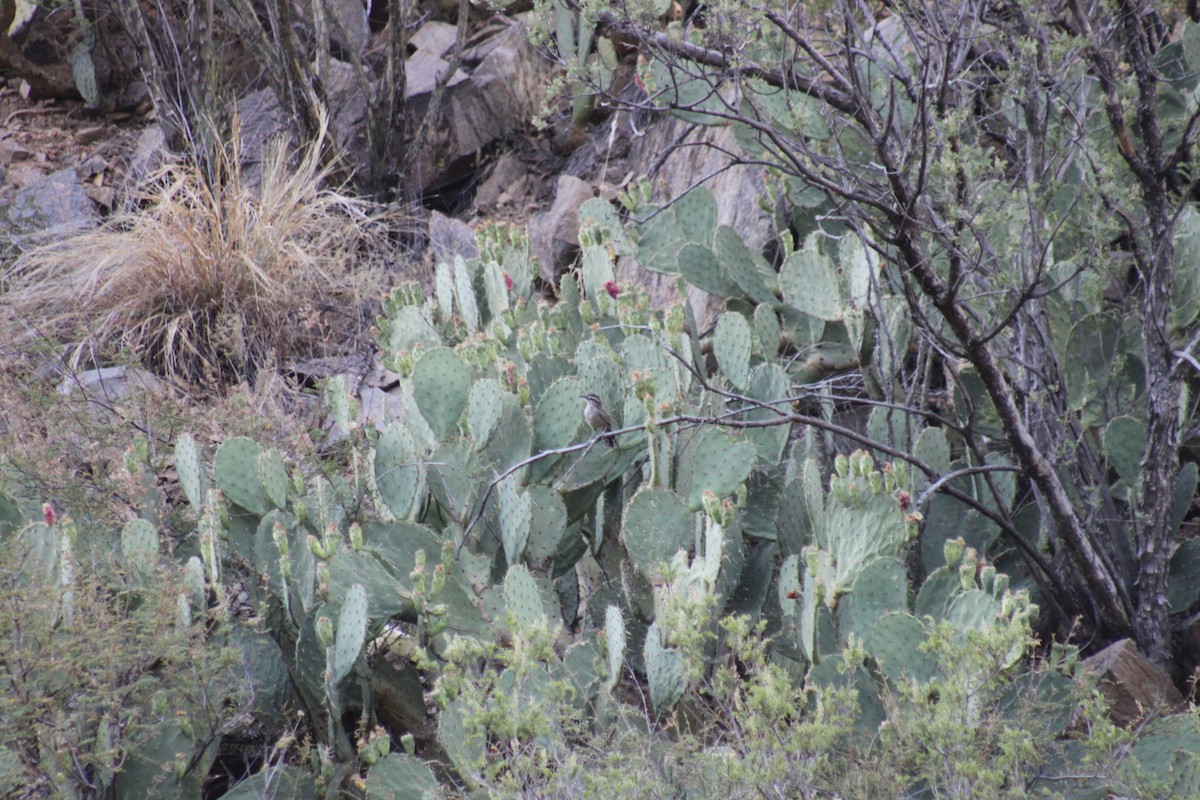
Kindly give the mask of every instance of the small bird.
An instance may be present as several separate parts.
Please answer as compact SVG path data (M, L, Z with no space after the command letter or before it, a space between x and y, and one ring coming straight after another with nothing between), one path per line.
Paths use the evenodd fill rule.
M598 435L612 430L612 422L600 399L597 395L589 393L580 395L586 402L583 413L585 421ZM615 437L610 435L602 438L609 447L615 447Z

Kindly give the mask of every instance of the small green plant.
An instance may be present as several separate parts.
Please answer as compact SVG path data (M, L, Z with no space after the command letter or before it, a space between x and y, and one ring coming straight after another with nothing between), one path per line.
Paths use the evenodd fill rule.
M102 541L46 508L46 521L28 524L0 542L0 602L7 611L0 618L0 679L5 687L0 708L5 723L0 732L0 789L74 797L198 795L224 735L247 721L248 687L242 684L240 658L218 638L205 637L205 609L187 586L186 571L160 557L155 527L139 519L125 526L116 560L106 554Z

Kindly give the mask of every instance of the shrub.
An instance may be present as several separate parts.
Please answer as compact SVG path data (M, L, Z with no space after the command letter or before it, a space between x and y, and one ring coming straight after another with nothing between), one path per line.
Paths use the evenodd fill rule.
M94 345L104 357L124 348L138 355L148 366L169 375L220 382L251 373L272 353L282 358L312 353L329 337L345 341L367 327L361 315L368 289L379 279L370 262L401 218L324 186L329 170L320 167L318 142L293 158L277 146L263 164L261 182L255 187L243 173L236 148L226 150L218 179L208 183L199 168L182 164L165 166L140 193L138 207L116 215L100 228L30 251L14 265L7 301L17 313L3 326L6 337L20 337L30 329L76 342L76 354Z

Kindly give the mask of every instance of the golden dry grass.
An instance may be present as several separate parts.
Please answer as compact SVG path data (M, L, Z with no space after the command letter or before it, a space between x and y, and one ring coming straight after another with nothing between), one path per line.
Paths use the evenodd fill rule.
M1 300L13 313L0 314L0 331L10 343L35 333L71 343L77 353L131 352L145 365L166 376L223 383L247 375L270 356L282 359L312 353L322 342L362 332L364 298L378 293L380 274L373 266L387 249L386 235L402 222L400 215L385 216L369 204L322 186L327 177L314 146L291 157L278 147L265 160L260 184L252 192L240 170L236 151L227 152L221 177L210 185L195 167L169 165L139 192L139 209L117 215L99 228L25 253L6 278L7 291Z

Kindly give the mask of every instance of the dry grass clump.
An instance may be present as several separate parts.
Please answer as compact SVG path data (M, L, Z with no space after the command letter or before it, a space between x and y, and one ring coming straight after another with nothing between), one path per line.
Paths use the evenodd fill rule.
M322 186L328 174L319 163L319 142L290 160L282 147L267 156L256 191L248 187L232 150L223 161L224 174L210 184L193 166L173 165L164 169L139 193L140 208L115 216L102 227L29 252L18 261L9 276L6 303L16 313L0 315L0 328L10 341L33 330L103 355L130 351L148 367L167 376L224 383L246 376L272 354L281 359L312 353L323 340L345 340L362 331L364 299L379 285L381 254L387 252L387 235L396 231L400 215L382 215L373 205Z

